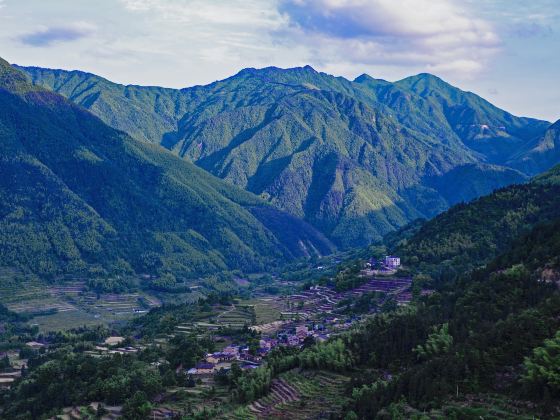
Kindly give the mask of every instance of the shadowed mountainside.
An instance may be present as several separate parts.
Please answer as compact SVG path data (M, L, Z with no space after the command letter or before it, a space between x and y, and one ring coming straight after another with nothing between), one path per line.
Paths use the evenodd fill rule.
M229 269L258 270L267 266L302 256L328 253L335 249L327 239L306 223L276 209L252 194L230 185L156 145L139 141L104 124L100 119L56 93L29 84L24 74L0 59L0 234L0 265L17 266L47 276L88 271L100 277L128 273L132 271L159 274L170 272L187 278ZM272 217L261 217L269 211Z

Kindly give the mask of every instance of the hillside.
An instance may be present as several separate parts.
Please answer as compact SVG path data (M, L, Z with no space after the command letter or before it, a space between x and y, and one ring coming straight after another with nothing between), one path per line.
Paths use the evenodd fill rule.
M487 263L473 271L464 271L461 259L452 261L458 275L451 281L435 285L435 289L423 297L414 298L411 305L371 317L355 328L326 343L319 343L294 353L275 354L266 367L272 372L269 378L270 391L247 408L269 409L276 390L275 381L282 380L295 368L299 377L326 370L348 378L348 391L337 393L339 399L349 398L337 417L350 419L499 418L526 419L535 418L556 418L560 412L560 386L556 380L558 367L560 292L560 212L557 200L560 175L560 166L548 173L533 180L527 187L533 187L535 194L528 194L525 189L510 192L509 197L498 192L487 198L496 201L492 212L480 213L480 223L489 223L491 232L502 242L493 257L487 254ZM457 228L455 208L440 215L437 227L447 232ZM500 234L493 227L503 215L502 208L510 219L524 219L525 223L502 223ZM438 229L423 232L426 241L436 242ZM523 214L521 207L531 208L535 219ZM334 390L334 384L325 384L324 396ZM298 383L293 379L286 382L286 388ZM316 418L314 413L301 418Z
M560 165L535 178L527 184L510 186L466 204L460 204L427 222L410 237L404 239L393 246L395 254L402 255L405 263L421 271L425 271L440 275L458 273L483 265L507 249L515 238L527 232L535 226L560 217ZM394 238L388 241L392 244L396 243Z
M493 189L524 181L526 176L539 172L544 163L537 161L531 166L517 165L513 153L543 134L550 124L544 121L515 117L471 93L462 91L434 76L423 74L392 83L364 75L352 81L318 72L307 66L285 70L277 68L246 69L227 79L207 85L177 90L154 87L122 86L88 73L27 67L23 69L35 84L54 90L90 110L111 126L127 132L138 139L159 144L226 181L261 196L275 206L309 222L342 247L363 245L416 218L431 218L455 203L490 193Z
M560 387L552 379L558 366L554 361L558 346L560 295L558 291L560 243L560 218L550 223L535 227L529 234L518 237L506 252L479 271L462 275L458 281L426 299L413 310L401 312L371 321L361 330L349 337L348 346L358 357L358 366L362 369L371 368L371 374L360 377L352 393L353 402L349 408L362 418L415 418L511 418L556 418L559 408Z
M116 277L133 272L159 274L167 272L186 278L232 269L253 270L302 256L329 253L333 248L329 241L309 225L271 207L256 196L228 184L157 146L136 140L106 125L91 113L73 104L60 95L29 84L24 74L0 60L0 220L0 266L16 266L48 277L68 273L89 273L90 277Z
M529 173L537 173L542 169L549 169L560 161L560 120L548 128L544 135L536 137L534 140L526 145L512 157L508 164L522 171Z

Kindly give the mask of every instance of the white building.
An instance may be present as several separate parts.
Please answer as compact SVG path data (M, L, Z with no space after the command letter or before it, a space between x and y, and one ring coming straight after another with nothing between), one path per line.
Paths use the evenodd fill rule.
M391 256L386 256L385 259L385 266L389 267L390 268L396 268L400 266L400 259L399 257Z

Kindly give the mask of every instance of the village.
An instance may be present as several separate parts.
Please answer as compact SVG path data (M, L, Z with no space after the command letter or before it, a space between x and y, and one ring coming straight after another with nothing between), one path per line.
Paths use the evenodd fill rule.
M340 312L340 304L346 301L350 301L366 294L378 294L381 303L393 298L396 305L407 305L412 299L412 278L393 277L401 265L399 257L387 256L380 262L372 258L366 262L360 274L366 282L354 289L338 292L331 287L315 285L304 291L283 297L279 296L261 298L268 304L280 309L280 319L268 323L250 326L250 329L260 334L258 349L252 349L244 343L232 343L220 351L208 354L194 366L185 370L184 374L198 376L208 376L223 370L227 372L235 362L242 370L258 368L265 360L268 353L277 347L302 347L313 342L322 342L348 329L358 322L375 314L377 309L364 314L345 314ZM207 324L208 329L216 324ZM427 290L421 294L430 294Z
M356 323L376 314L383 303L391 300L397 305L407 305L412 299L411 287L412 278L394 276L400 267L400 258L393 256L387 256L381 260L371 259L365 262L359 274L361 284L357 287L343 291L337 291L331 286L314 285L305 290L284 296L272 295L259 297L252 305L233 305L203 322L199 321L188 325L182 324L176 327L175 334L210 334L215 340L228 343L218 350L207 354L193 366L176 366L176 373L209 381L216 373L227 373L235 363L241 370L254 369L265 363L267 355L276 348L281 347L301 348L316 342L323 342L349 329ZM125 355L140 352L149 345L119 336L111 336L84 353L94 357L117 354ZM15 352L0 354L9 359L11 366L0 374L0 387L9 387L13 381L19 377L26 367L26 360ZM362 313L344 312L346 303L355 301L365 295L378 297L377 305ZM254 343L239 342L223 334L223 328L246 328L250 329L257 339ZM47 351L48 345L37 342L29 342L25 346L34 351ZM256 320L255 314L255 307L265 308L273 315ZM155 339L161 346L168 338Z
M173 403L176 393L181 393L199 409L208 401L206 397L217 389L224 394L223 378L229 377L228 372L236 370L247 371L265 365L270 353L282 348L303 349L342 334L357 324L387 309L387 305L394 307L410 304L412 297L412 279L401 268L400 258L394 256L387 256L381 259L372 258L361 262L351 287L342 290L333 283L316 283L303 289L298 281L282 280L293 293L264 293L260 292L248 299L235 298L228 302L201 305L194 311L192 319L176 323L171 331L156 333L155 337L147 339L140 336L116 334L90 344L82 353L96 359L120 355L124 357L136 357L155 348L163 354L180 337L210 340L213 344L213 350L189 364L172 365L164 356L150 363L150 368L156 371L162 369L172 369L180 386L171 388L157 397L158 407L151 412L154 418L167 418L175 416L185 408L178 404ZM0 359L7 358L6 368L0 369L0 388L10 388L13 382L26 373L28 354L46 353L50 351L50 341L39 338L25 344L23 349L0 353ZM281 401L291 401L288 395L296 395L304 390L290 391L290 385L281 381L275 384L270 399ZM91 410L91 407L66 407L62 419L80 418L76 410ZM104 406L109 413L102 418L109 419L118 418L122 410L121 406ZM264 410L256 403L248 409L255 413ZM333 381L330 377L321 377L320 381ZM358 302L367 304L357 308ZM422 294L431 293L425 289Z

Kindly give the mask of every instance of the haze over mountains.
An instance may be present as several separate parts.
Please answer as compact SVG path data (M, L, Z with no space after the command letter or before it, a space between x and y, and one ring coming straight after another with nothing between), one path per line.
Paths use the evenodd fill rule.
M159 274L169 272L191 278L195 276L233 269L254 270L300 257L331 252L334 248L326 238L305 222L274 208L256 196L228 184L192 164L173 155L159 146L139 141L108 126L85 109L77 106L58 94L30 84L23 73L0 59L0 215L0 266L20 267L46 277L69 273L89 272L90 277L127 274L133 272Z
M106 123L144 142L160 144L182 158L235 185L260 196L278 208L309 222L342 248L363 245L416 218L431 218L455 203L469 200L509 184L525 182L528 178L549 168L559 160L558 124L527 118L516 117L496 107L474 94L462 91L429 74L421 74L392 83L363 75L352 81L318 72L307 66L285 70L276 68L246 69L227 79L207 85L178 90L155 87L122 86L88 73L27 67L23 69L35 84L55 91L93 112Z

